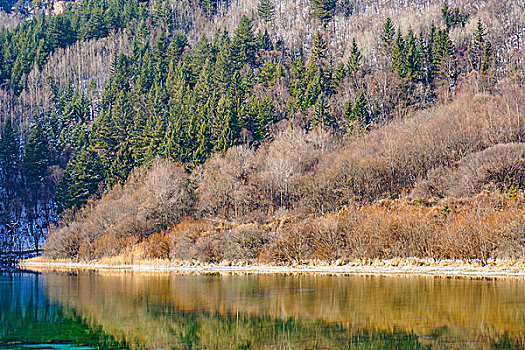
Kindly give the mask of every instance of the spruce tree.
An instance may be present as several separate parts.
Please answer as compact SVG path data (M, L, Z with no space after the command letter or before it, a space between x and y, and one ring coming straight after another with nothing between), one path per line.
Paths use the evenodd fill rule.
M77 209L87 202L88 198L97 192L99 185L104 180L104 168L96 152L86 143L83 147L79 148L69 162L66 168L65 174L61 179L58 186L56 194L56 198L59 211L72 208Z
M108 171L108 175L106 179L107 184L111 187L117 184L124 184L132 170L134 166L134 161L132 155L131 148L129 142L125 142L118 146L117 151Z
M263 84L267 86L273 85L275 81L276 75L276 65L274 61L267 61L262 65L260 66L259 71L257 78L259 84Z
M415 82L419 81L421 74L421 54L420 47L417 42L413 32L410 28L406 39L405 54L406 77Z
M272 41L269 35L267 30L265 29L264 34L260 29L258 32L256 39L258 49L264 50L268 51L273 49L274 46Z
M50 163L50 156L48 144L48 140L41 121L35 118L36 119L31 129L25 145L25 153L23 161L26 178L28 184L38 184L43 180L47 172L47 168Z
M252 22L247 16L243 15L241 19L233 40L232 47L233 52L234 62L239 69L245 64L253 64L255 61L255 52L256 48L255 35L254 37Z
M380 37L383 51L384 51L385 55L389 56L391 54L393 45L394 43L394 38L396 33L395 30L392 20L388 17L383 24L382 31L382 33Z
M334 72L333 81L333 87L334 91L336 87L340 85L346 76L347 72L347 71L343 62L340 62L337 66Z
M309 128L312 129L318 126L325 128L331 126L330 116L329 114L329 110L323 91L318 96L316 102L314 106L313 115L312 115Z
M361 64L362 57L359 49L354 38L352 41L352 44L349 58L347 66L348 72L353 75L361 71L362 67L362 62Z
M198 165L203 163L210 151L210 145L209 132L205 121L203 121L200 126L198 132L196 136L196 143L198 147L196 149L193 153L191 163L192 166L195 167Z
M353 113L354 119L360 121L365 124L368 124L370 115L368 111L368 103L365 96L363 91L362 90L355 104L353 109Z
M485 27L481 19L478 19L476 30L473 41L470 48L469 52L473 69L481 74L485 74L488 70L492 56L492 45L490 41L486 39L487 33Z
M354 105L349 101L345 104L345 110L344 114L350 129L353 124L357 123L365 126L370 123L370 114L368 110L368 103L365 96L362 90Z
M271 127L273 120L274 112L274 108L271 101L269 97L266 96L257 106L257 115L255 123L255 138L262 141L270 137L270 133Z
M406 61L406 51L405 42L403 38L400 29L397 33L396 39L393 45L392 51L391 62L392 60L391 68L392 72L396 73L399 77L403 78L406 77L407 72Z
M275 16L275 8L271 1L272 0L259 0L259 2L257 8L258 14L261 19L265 22L269 22L272 21Z
M325 27L329 23L333 16L335 10L336 4L336 0L310 0L310 16L317 18Z
M0 180L5 187L8 197L12 197L19 172L20 150L20 146L19 133L16 127L8 116L4 123L4 127L0 136Z
M319 64L324 61L327 57L327 54L328 48L326 40L323 34L319 31L317 31L314 37L314 39L312 51L311 55Z

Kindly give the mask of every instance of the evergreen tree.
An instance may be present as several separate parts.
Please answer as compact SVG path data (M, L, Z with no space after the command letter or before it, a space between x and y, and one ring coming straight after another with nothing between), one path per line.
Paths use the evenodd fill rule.
M450 9L445 0L442 7L442 15L445 22L447 31L452 27L460 25L464 27L470 16L468 13L461 13L459 9L457 8Z
M419 81L421 74L421 53L420 48L417 42L413 32L410 28L409 28L406 40L405 53L405 57L406 77L410 79L415 82Z
M260 103L257 103L257 115L255 123L255 135L256 139L261 141L267 139L270 135L271 126L273 121L274 113L274 108L271 101L268 97L264 97Z
M322 92L321 71L318 69L314 77L310 79L307 84L303 99L302 110L307 111L309 107L315 104L320 93Z
M348 72L353 75L361 71L362 67L362 62L361 64L362 57L356 42L355 37L352 41L352 44L349 58L347 66Z
M406 77L407 73L406 60L406 53L405 42L403 38L400 30L398 30L396 38L392 50L392 55L391 59L392 63L391 66L392 72L396 73L400 78Z
M256 41L258 49L267 51L272 50L274 46L270 37L267 30L265 28L264 34L260 29L258 32L256 39Z
M176 161L181 161L182 148L180 142L182 138L182 124L180 119L176 119L168 124L167 130L165 136L163 143L165 144L163 157Z
M118 148L114 158L107 172L108 175L106 179L107 184L111 187L117 184L124 184L132 170L134 166L134 161L132 155L131 148L129 142L125 142L120 144Z
M316 18L325 26L329 23L333 16L335 10L336 4L336 0L310 0L310 15Z
M200 125L198 133L196 137L196 141L198 146L194 152L192 157L191 166L195 167L200 164L203 163L210 151L210 144L209 133L207 125L204 120Z
M330 118L329 109L323 91L318 96L315 104L309 128L312 129L318 126L322 128L331 126L331 122Z
M324 36L321 32L317 31L314 37L314 39L312 51L311 55L319 64L325 60L326 60L327 56L328 46L327 48L327 43Z
M44 180L47 170L47 168L50 162L50 156L49 152L48 141L43 127L41 121L35 118L35 122L32 127L25 145L25 153L23 161L25 173L28 184L36 184Z
M346 119L349 126L355 123L367 126L370 122L370 114L368 108L368 103L365 96L362 90L354 105L349 101L345 104L345 110L344 114Z
M56 193L56 199L59 211L72 208L77 209L87 202L88 198L97 192L99 185L104 179L104 170L103 165L95 151L87 144L77 149L74 155L67 165L65 173L59 183Z
M473 69L481 74L485 74L489 70L490 63L492 56L492 45L490 41L486 39L487 33L485 27L480 18L477 23L476 31L474 35L474 38L469 51L471 62Z
M438 30L434 43L433 52L433 63L435 76L449 82L452 87L456 84L458 73L455 48L446 30Z
M347 72L344 63L340 62L336 68L334 73L333 80L333 85L332 89L335 90L336 87L340 85L346 76Z
M274 84L276 76L276 71L277 67L274 61L267 61L262 65L260 66L258 75L257 77L258 83L263 84L269 86Z
M168 50L167 56L169 64L173 62L177 62L182 56L185 50L188 45L188 40L185 34L178 30L174 32L169 45Z
M302 57L294 59L292 63L291 72L291 76L289 85L290 99L290 103L293 110L297 110L302 108L306 86L307 82L306 81L304 59Z
M247 16L243 15L241 19L233 40L232 46L234 61L237 67L241 67L245 64L251 64L255 63L255 52L256 48L255 35L254 37L252 22Z
M396 33L395 30L392 20L388 17L383 24L381 38L380 36L382 47L384 52L388 57L391 53L394 42L394 38Z
M272 4L271 0L259 0L259 2L257 8L258 14L261 19L265 22L269 22L272 21L275 16L275 9L273 4Z
M20 148L19 133L17 129L13 124L9 116L5 121L3 129L0 138L0 181L5 187L8 197L12 197L19 172Z

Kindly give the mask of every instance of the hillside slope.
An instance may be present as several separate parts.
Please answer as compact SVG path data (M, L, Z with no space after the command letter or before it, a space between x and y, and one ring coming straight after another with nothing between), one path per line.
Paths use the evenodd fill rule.
M284 259L269 248L284 234L306 239L307 252L297 253L294 259L314 256L318 243L309 242L309 222L347 211L383 210L385 202L401 212L418 202L432 214L444 202L457 207L460 220L478 201L476 195L487 190L488 205L499 197L504 211L522 210L523 170L523 43L525 24L523 1L394 1L265 0L236 2L220 1L159 1L153 2L89 0L68 5L62 14L42 17L47 5L21 1L8 21L26 16L20 26L0 30L0 114L3 120L0 142L1 248L7 250L41 246L50 225L59 224L50 234L47 249L52 256L88 259L114 255L138 243L154 241L148 237L179 224L201 227L206 243L185 236L182 258L223 259L229 248L212 258L200 255L210 242L228 242L237 224L248 225L247 233L233 235L260 250L238 258ZM172 258L178 237L162 236ZM438 222L448 233L456 220ZM345 244L345 256L360 256ZM466 257L466 253L440 253L436 255ZM435 256L426 248L417 254ZM472 198L457 202L452 197Z

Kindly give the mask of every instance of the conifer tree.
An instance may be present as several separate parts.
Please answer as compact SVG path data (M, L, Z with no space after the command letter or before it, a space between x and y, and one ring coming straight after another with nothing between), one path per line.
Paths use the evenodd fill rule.
M71 208L77 209L87 202L88 198L97 192L99 185L104 180L104 168L96 152L87 144L77 149L73 157L68 163L65 173L59 183L56 194L56 199L59 211Z
M469 13L461 13L459 9L457 8L450 9L446 1L444 1L442 7L442 15L445 22L447 31L452 27L459 25L464 27L469 17Z
M266 96L257 106L258 111L255 123L255 137L259 140L264 140L268 138L270 134L271 125L273 121L274 112L274 108L270 99Z
M14 192L15 186L19 172L20 150L20 146L19 133L16 127L12 122L10 117L7 117L4 123L4 127L0 136L0 179L5 187L8 197L11 197Z
M347 66L348 72L353 75L361 71L362 67L362 62L361 64L362 57L359 49L354 38L352 41L352 44L349 58Z
M413 32L410 28L405 41L406 44L405 49L405 55L406 77L415 82L420 80L421 72L421 55L420 48L417 42Z
M317 18L325 27L329 23L333 16L335 10L336 4L336 0L310 0L310 16Z
M196 143L198 146L193 153L191 163L192 166L195 167L200 164L203 163L210 151L210 144L209 133L207 125L205 121L203 121L200 126L196 138Z
M255 52L256 48L255 35L254 37L252 22L247 16L243 15L241 19L233 40L232 47L233 52L234 62L238 68L242 67L245 64L253 64L255 61Z
M348 125L352 125L355 123L357 123L365 126L370 123L370 114L368 108L368 103L365 96L362 90L354 105L349 101L345 104L345 110L344 114L347 121Z
M331 122L329 113L329 109L323 91L318 96L315 104L309 128L312 129L318 126L322 128L331 126Z
M303 100L302 110L307 111L309 107L315 104L318 98L319 94L323 91L322 84L321 71L318 69L315 75L312 79L308 81L304 95Z
M327 49L328 51L327 43L323 34L319 31L317 31L314 37L314 39L312 51L311 55L319 64L324 61L327 57Z
M394 39L396 32L392 21L388 16L383 24L382 31L382 33L380 37L382 46L384 53L388 56L391 54L394 42Z
M132 155L131 148L129 142L125 142L120 144L118 148L114 158L107 172L108 174L106 181L110 188L111 186L118 184L122 184L126 181L134 166L134 161Z
M295 60L292 63L291 72L291 76L289 86L291 104L294 110L301 109L303 104L306 87L307 82L306 81L304 59L301 57L293 59Z
M50 156L47 138L42 124L39 119L35 118L36 119L32 127L26 142L24 160L23 160L26 177L28 184L36 184L42 181L45 177L50 160Z
M165 138L163 142L164 146L164 157L176 161L181 161L181 157L182 151L180 141L182 138L182 124L180 119L176 119L168 124L167 130L165 134Z
M406 77L407 72L406 61L406 51L405 42L403 38L400 30L398 30L395 42L394 42L392 50L392 58L391 56L392 65L391 66L392 72L396 73L400 78Z
M258 83L263 84L268 86L272 85L275 81L276 75L276 69L277 69L276 65L274 61L268 61L266 62L260 66L258 75L257 77Z
M260 29L258 32L256 39L258 49L270 51L268 50L272 50L274 46L272 41L269 35L267 30L265 28L264 34Z
M332 79L333 85L332 89L335 90L336 87L339 86L346 76L347 72L347 71L343 62L340 62L337 66L334 72L333 81Z
M188 40L185 34L178 30L173 33L169 46L167 54L168 64L172 62L177 62L182 56L185 50L188 45Z
M231 114L227 113L224 117L221 133L215 143L213 150L214 153L221 153L224 155L229 148L233 145L235 141L231 125Z
M490 63L492 56L492 45L490 41L486 39L487 33L485 27L481 19L478 19L476 30L472 44L469 51L471 62L473 69L481 74L485 74L489 70Z
M275 8L271 1L272 0L259 0L259 2L257 8L258 14L261 19L265 22L269 22L272 21L275 16Z

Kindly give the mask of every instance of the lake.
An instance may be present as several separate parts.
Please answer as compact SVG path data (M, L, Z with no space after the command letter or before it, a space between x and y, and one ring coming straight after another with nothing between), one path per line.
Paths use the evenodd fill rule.
M520 349L525 347L525 279L461 279L430 277L332 276L324 275L242 275L151 273L99 271L70 271L36 273L0 272L0 349L33 349Z

